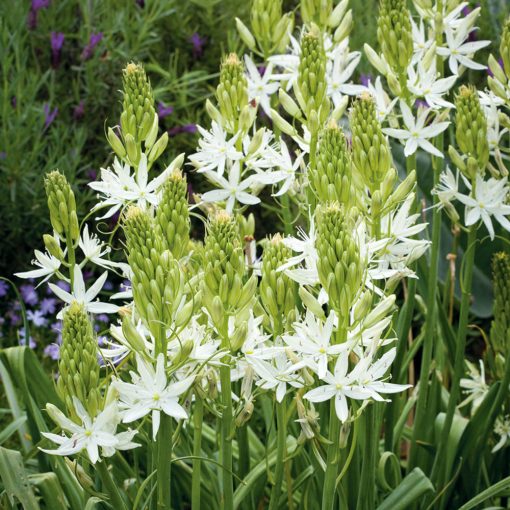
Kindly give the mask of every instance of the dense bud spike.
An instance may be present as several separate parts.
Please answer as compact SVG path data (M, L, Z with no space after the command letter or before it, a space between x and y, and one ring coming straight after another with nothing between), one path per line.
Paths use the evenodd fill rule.
M301 41L301 51L297 83L302 101L302 107L308 120L314 115L319 115L321 121L325 121L329 111L329 104L326 92L327 88L326 73L326 56L321 34L317 27L313 26L311 31L303 35Z
M399 75L405 72L411 60L413 53L413 43L410 16L407 6L406 0L381 0L378 20L377 35L382 53L391 68Z
M99 368L97 356L98 352L97 343L90 320L83 306L74 301L64 313L62 336L62 344L60 349L59 372L59 378L57 382L57 389L60 396L64 401L72 419L77 419L72 401L73 397L77 397L85 407L91 416L95 416L100 408L100 393L98 388L99 378Z
M316 246L318 254L318 261L317 265L320 282L327 292L329 297L329 302L333 310L337 313L340 327L347 328L350 310L362 287L364 269L357 242L353 236L353 226L351 218L347 215L345 209L336 202L325 205L321 205L317 210L317 233Z
M494 358L496 370L498 377L502 377L504 363L497 362L505 359L509 355L510 343L510 254L503 252L499 252L494 255L492 262L494 299L493 312L494 318L491 325L490 338L490 342Z
M335 122L330 122L319 134L319 140L316 163L315 167L310 169L309 177L311 186L319 201L323 203L337 201L342 204L348 205L352 203L354 198L354 193L352 189L352 165L351 156L344 133L338 127Z
M75 197L70 185L64 175L57 170L47 173L45 180L45 187L52 226L57 233L64 238L68 237L75 242L79 237L79 227L76 209Z
M295 319L295 298L297 291L297 284L292 280L282 271L278 271L278 268L288 261L292 254L291 250L283 244L283 239L279 233L268 239L264 247L262 266L262 276L260 284L260 295L262 303L268 315L271 319L274 328L278 327L280 329L286 325L292 324Z
M510 16L505 22L501 36L500 49L500 54L503 61L503 65L506 76L510 79Z
M251 27L256 40L264 55L267 56L274 52L284 51L289 40L289 34L292 33L293 21L293 16L289 14L282 15L282 0L254 0L252 4L251 13Z
M129 63L123 71L123 105L124 109L121 120L122 129L124 137L129 134L133 137L136 143L146 140L153 125L155 117L154 99L150 82L146 75L144 68L141 64Z
M352 133L352 158L354 166L366 186L373 195L385 180L392 166L392 160L390 148L386 137L383 133L376 111L374 99L369 93L361 95L355 102L350 114L350 125Z
M223 121L225 122L225 128L233 133L237 132L242 111L249 107L248 98L247 80L244 71L244 66L235 53L231 53L226 57L222 63L220 71L220 80L216 92L216 96Z
M468 178L472 179L475 177L470 170L474 167L483 175L489 159L489 149L487 135L487 120L484 112L481 106L476 89L471 86L461 86L455 100L456 112L455 122L456 126L456 139L457 145L462 153L468 157L466 173ZM472 165L470 160L474 160Z
M166 241L166 245L176 259L179 259L189 251L189 239L190 223L187 193L187 184L186 179L180 170L176 169L172 173L162 188L161 200L156 211L156 228L159 235Z

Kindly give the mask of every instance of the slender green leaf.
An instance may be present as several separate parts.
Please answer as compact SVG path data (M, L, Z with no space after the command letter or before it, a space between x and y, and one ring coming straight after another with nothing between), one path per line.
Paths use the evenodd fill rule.
M470 510L474 508L478 505L490 498L495 497L502 492L510 488L510 477L508 477L494 484L476 496L459 508L459 510Z

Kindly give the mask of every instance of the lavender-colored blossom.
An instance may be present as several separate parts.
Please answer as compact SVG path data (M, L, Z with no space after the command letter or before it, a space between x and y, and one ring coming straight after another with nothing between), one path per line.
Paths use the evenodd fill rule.
M158 104L158 117L161 119L166 117L172 114L174 110L174 107L170 105L165 107L164 103L160 102Z
M368 87L369 83L373 81L372 78L373 77L369 74L361 74L360 77L360 82L362 86Z
M114 287L112 282L108 280L104 282L103 289L103 290L108 291L114 290L113 289Z
M100 43L103 38L103 32L97 33L92 33L90 37L89 42L83 50L81 55L81 59L85 61L91 59L94 53L96 46Z
M23 328L19 330L19 345L23 346L27 346L26 335L26 330ZM31 349L35 349L36 347L36 343L35 339L31 336L30 335L28 343L28 347Z
M67 292L70 292L70 284L67 282L60 280L55 284L58 286L58 287Z
M34 286L30 284L25 284L20 286L20 292L24 302L28 305L32 306L38 303L39 298Z
M44 355L56 361L60 359L60 345L55 343L54 343L47 345L44 349Z
M58 114L58 107L56 107L52 110L50 112L50 107L49 103L45 103L43 106L43 110L45 115L44 126L44 130L48 128L53 122Z
M27 18L27 26L30 30L34 30L37 28L37 24L38 20L37 19L39 10L47 8L50 4L50 0L32 0L30 9Z
M40 303L39 307L42 313L47 315L48 314L54 314L56 310L57 300L53 298L43 298Z
M91 270L85 270L87 271L83 271L83 275L84 281L87 281L93 278L94 274L95 273Z
M99 314L95 316L96 320L100 322L107 323L109 322L109 316L106 314Z
M83 118L85 114L85 102L82 98L79 102L73 109L73 119L75 120L79 120Z
M0 280L0 297L5 297L3 296L7 295L9 289L9 285L4 280Z
M196 32L189 37L188 41L192 44L192 49L194 59L198 59L202 56L203 52L203 48L206 42L206 38L203 38Z
M27 318L34 326L39 327L43 327L47 325L48 321L44 316L43 312L40 310L30 310L28 311L27 312Z
M65 39L65 35L61 32L51 32L50 40L51 44L52 58L51 57L52 66L55 70L59 66L60 62L61 52Z
M136 4L141 8L144 8L145 6L145 0L135 0Z
M187 125L177 126L173 127L168 130L168 134L172 137L182 133L188 133L193 134L197 132L197 129L196 124L185 124Z

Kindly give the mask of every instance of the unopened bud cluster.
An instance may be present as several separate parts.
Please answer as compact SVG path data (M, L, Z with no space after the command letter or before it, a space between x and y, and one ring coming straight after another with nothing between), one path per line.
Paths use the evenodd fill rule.
M76 209L75 197L70 185L64 175L57 170L47 173L45 180L45 186L52 227L59 236L76 241L79 237L79 227Z
M68 411L72 417L76 418L72 397L78 398L92 416L96 415L100 406L98 353L97 343L90 320L83 306L77 302L73 302L64 314L62 334L62 344L60 349L59 372L59 378L57 382L58 393L65 403Z
M348 323L349 311L362 287L364 272L364 267L356 240L353 235L353 227L352 220L340 204L334 202L329 204L321 205L317 211L317 235L316 246L318 254L318 260L317 265L320 282L327 292L332 309L337 313L340 327L346 327Z
M263 306L270 317L273 324L277 324L282 326L292 324L295 319L295 299L297 291L297 284L281 271L279 269L291 256L293 252L283 243L283 239L278 233L265 243L262 267L262 276L260 284L260 295Z

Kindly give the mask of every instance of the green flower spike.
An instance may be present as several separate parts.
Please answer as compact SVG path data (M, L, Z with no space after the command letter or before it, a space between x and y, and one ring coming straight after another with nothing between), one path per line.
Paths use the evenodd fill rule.
M492 263L494 300L493 311L494 318L491 325L490 338L490 343L492 348L496 373L498 378L502 378L504 373L505 358L509 355L510 343L510 254L503 252L499 252L494 255Z
M510 16L505 22L501 36L500 49L500 54L503 61L503 65L506 76L510 79Z
M320 203L338 201L339 203L347 205L352 204L355 194L351 188L352 184L352 167L351 156L344 133L338 127L333 120L319 133L319 142L315 167L310 170L309 177L311 186Z
M312 132L316 132L320 126L325 122L329 113L329 102L326 92L327 88L326 73L326 56L320 31L316 25L313 25L311 31L303 35L301 41L301 54L298 72L297 86L294 90L299 103L309 123L309 128Z
M314 23L323 28L327 27L333 8L333 0L301 0L301 14L303 22L308 25Z
M50 214L51 223L53 228L61 237L70 239L76 241L79 237L79 227L76 209L75 197L70 185L64 175L57 170L47 173L45 180L45 186Z
M381 49L382 53L389 65L395 72L399 76L405 72L411 60L413 52L413 43L410 16L407 6L406 0L381 0L378 21L377 32L377 36Z
M352 158L354 166L361 179L372 195L379 189L383 183L396 179L396 175L392 167L391 151L386 137L383 133L377 116L374 99L370 94L364 93L355 101L350 114L350 125L352 133Z
M188 310L187 305L178 313L178 308L184 293L184 275L180 268L178 263L167 248L165 238L158 234L154 221L148 212L133 205L127 211L124 220L124 226L128 255L128 261L133 274L132 284L134 301L137 311L155 338L160 352L165 352L166 337L164 331L167 326L172 324L177 326L185 322L192 310Z
M317 209L317 232L316 247L318 254L318 260L317 264L320 282L328 293L330 305L337 314L340 328L347 328L350 310L362 288L364 272L364 266L360 254L358 245L353 235L354 226L352 220L346 213L343 207L337 201L321 206Z
M297 291L297 284L282 272L277 269L284 264L291 257L292 253L290 249L286 247L280 234L276 234L272 238L268 239L264 247L262 267L262 276L260 284L260 295L262 303L272 323L274 329L278 328L281 332L282 328L293 323L295 319L295 299Z
M156 212L156 228L159 235L166 240L166 245L176 259L182 258L189 251L189 239L190 223L187 193L187 182L180 169L175 169L170 176L164 185L162 191L161 199Z
M83 306L77 302L73 302L64 313L62 336L62 344L60 350L60 359L58 364L59 372L59 378L57 382L57 391L65 403L68 411L73 419L76 419L72 398L76 396L86 408L91 416L95 416L100 408L99 375L99 366L97 358L98 351L97 343L90 320Z
M464 171L469 179L475 179L477 171L483 175L489 159L489 149L487 137L487 120L479 101L477 91L474 87L468 86L461 86L455 100L456 112L455 122L456 126L456 139L457 145L462 153L467 156L467 164Z
M220 80L216 91L216 95L221 115L225 129L234 134L238 131L241 123L245 124L247 122L241 122L241 115L245 116L249 115L250 109L257 111L248 104L248 95L247 82L243 65L235 53L231 53L226 57L221 66L220 73ZM242 126L246 129L250 127L251 124Z

